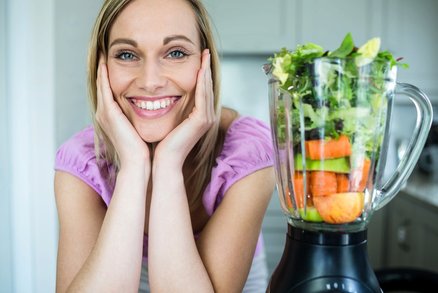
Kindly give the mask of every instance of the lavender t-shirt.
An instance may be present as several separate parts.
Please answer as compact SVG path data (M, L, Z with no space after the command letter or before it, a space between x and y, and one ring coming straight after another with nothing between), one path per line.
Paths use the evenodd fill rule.
M216 160L216 165L212 168L211 181L207 186L203 196L203 204L208 215L212 215L220 204L230 186L240 179L256 171L273 165L273 153L270 129L263 121L247 116L242 116L233 121L226 133L223 148ZM97 163L94 148L94 127L89 126L76 134L59 147L55 161L55 170L67 172L81 179L99 194L108 207L114 190L114 180L110 180L110 176L113 166L104 162ZM263 241L261 233L258 240L255 256L259 253L263 246ZM147 257L147 236L144 237L144 256Z

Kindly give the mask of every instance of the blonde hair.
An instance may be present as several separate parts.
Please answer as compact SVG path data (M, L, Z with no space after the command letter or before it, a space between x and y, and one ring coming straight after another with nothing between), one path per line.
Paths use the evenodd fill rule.
M99 59L101 55L107 56L109 36L112 25L119 14L133 0L106 0L103 5L97 18L91 36L88 55L88 81L89 101L91 105L91 113L95 131L95 144L96 156L98 160L102 159L114 166L111 178L114 178L120 166L119 159L114 147L103 131L95 119L95 115L97 107L97 86L96 84ZM219 153L223 143L223 139L225 130L220 129L219 124L219 118L218 121L207 131L190 152L183 166L183 174L191 212L200 207L204 190L210 180L211 170ZM200 0L185 0L192 8L196 17L197 24L201 42L201 52L208 47L211 55L211 65L214 99L214 106L217 117L220 117L221 110L220 99L220 79L219 58L217 49L215 44L208 13ZM188 116L192 109L187 108L183 112L183 119Z

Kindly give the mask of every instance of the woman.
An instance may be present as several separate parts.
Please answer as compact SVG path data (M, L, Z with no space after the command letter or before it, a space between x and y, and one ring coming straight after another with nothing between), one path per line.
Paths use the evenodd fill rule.
M55 190L60 226L57 275L57 291L118 292L152 291L157 292L233 292L265 290L267 277L260 232L262 220L274 188L271 141L268 127L256 119L239 116L235 111L220 107L218 59L205 9L199 0L106 0L97 19L90 42L88 79L94 126L86 128L64 143L58 150L56 160Z

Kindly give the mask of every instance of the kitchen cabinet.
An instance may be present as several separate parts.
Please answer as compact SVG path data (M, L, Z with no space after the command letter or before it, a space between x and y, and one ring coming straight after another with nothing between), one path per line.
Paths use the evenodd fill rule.
M386 246L386 266L391 267L407 266L433 270L438 272L438 250L436 249L438 242L438 207L429 205L401 191L388 205L388 220Z
M203 0L212 20L218 44L218 49L222 52L227 54L252 53L264 53L276 51L282 47L289 47L296 43L295 38L295 31L297 12L297 1L283 0L242 0L238 1L230 0L221 1L213 0Z
M325 48L332 50L338 47L346 33L351 32L355 42L359 46L373 37L380 37L382 41L382 49L389 50L394 53L395 57L403 57L405 62L409 64L410 69L400 69L398 75L398 81L411 83L426 92L433 102L438 102L438 59L435 55L438 50L437 34L438 20L436 13L438 9L438 1L434 0L334 0L330 1L322 0L243 0L239 1L229 0L204 0L213 21L219 50L223 55L246 54L271 55L283 47L293 49L298 44L309 42L320 44ZM407 103L408 99L400 98L396 102Z
M318 44L327 49L332 50L336 49L340 44L346 34L351 31L355 43L358 45L362 44L372 37L378 36L378 32L382 22L382 14L377 12L381 11L381 1L343 0L328 1L324 0L308 0L304 1L297 1L299 3L301 17L298 26L299 28L298 43L303 43L312 42Z
M244 0L240 1L226 0L219 1L211 0L204 0L213 22L215 29L220 51L225 54L243 53L264 54L271 54L283 47L294 48L298 43L312 42L320 44L325 48L337 48L347 32L351 32L359 44L376 35L382 23L382 13L376 13L376 9L381 12L381 2L377 0L364 1L360 0L338 0L334 1L318 0L273 0L269 1L261 0Z

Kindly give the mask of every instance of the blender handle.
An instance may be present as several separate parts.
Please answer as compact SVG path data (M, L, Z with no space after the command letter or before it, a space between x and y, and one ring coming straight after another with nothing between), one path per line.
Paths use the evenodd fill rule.
M383 186L381 190L377 190L377 194L379 199L376 203L375 210L379 209L386 205L397 194L412 172L418 160L426 141L433 119L433 108L426 94L416 87L410 84L402 83L396 83L395 94L408 96L415 106L417 115L415 128L409 144L394 173Z

